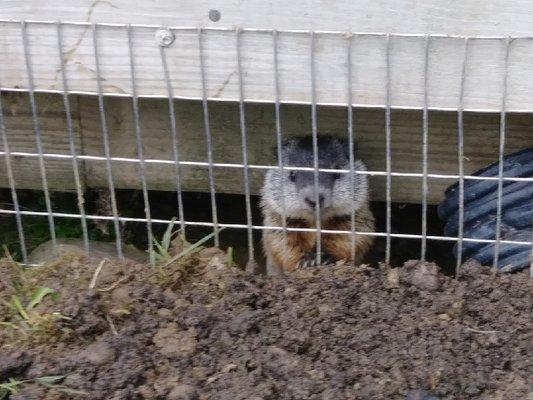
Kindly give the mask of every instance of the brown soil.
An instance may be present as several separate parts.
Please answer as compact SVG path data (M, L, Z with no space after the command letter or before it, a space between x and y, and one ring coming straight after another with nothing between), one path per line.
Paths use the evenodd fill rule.
M399 269L353 268L342 266L301 271L285 279L254 276L226 266L226 256L217 249L205 249L185 264L167 267L164 274L154 273L150 266L105 263L92 290L87 289L97 266L83 263L77 258L65 258L44 268L21 274L9 260L0 261L0 299L8 301L16 291L24 300L33 286L51 287L60 293L59 300L47 297L34 311L43 321L30 333L7 326L0 326L0 383L12 378L29 380L10 399L52 399L75 398L106 399L399 399L527 399L531 394L530 326L532 282L525 273L493 275L488 268L469 265L457 281L439 274L434 265L412 262ZM31 380L50 375L65 375L64 379L50 388ZM0 302L0 311L5 321L17 322L10 308ZM47 319L53 310L70 319ZM87 395L73 394L72 390L84 391Z

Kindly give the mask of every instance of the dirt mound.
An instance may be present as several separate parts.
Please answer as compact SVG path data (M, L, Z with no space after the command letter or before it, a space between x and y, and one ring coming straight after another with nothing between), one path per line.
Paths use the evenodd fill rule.
M510 275L492 274L489 269L470 265L457 281L439 274L434 265L412 262L399 269L352 268L343 266L301 271L291 277L273 278L249 275L226 265L227 257L217 249L204 249L188 265L171 265L160 271L142 265L104 263L97 275L95 265L86 265L78 259L65 259L31 272L20 272L7 260L1 264L0 298L10 304L1 305L5 323L0 328L0 384L12 378L21 381L9 399L52 399L75 398L106 399L395 399L505 399L526 399L530 394L528 347L530 341L531 281L524 272ZM60 296L46 295L30 310L27 304L40 286L55 290ZM24 319L12 304L12 296L19 298L30 319Z

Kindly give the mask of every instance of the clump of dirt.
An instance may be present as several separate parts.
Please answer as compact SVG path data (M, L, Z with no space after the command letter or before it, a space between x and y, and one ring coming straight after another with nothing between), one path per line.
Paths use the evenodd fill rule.
M28 272L17 271L7 259L0 264L0 298L7 302L18 292L23 299L36 286L53 288L60 297L45 296L33 312L59 315L41 336L8 325L0 327L0 383L9 379L26 380L9 399L166 399L173 400L232 399L526 399L530 393L528 345L531 341L530 319L532 282L525 273L502 275L476 265L465 265L458 281L440 274L434 264L410 262L398 269L338 266L303 270L290 276L274 278L248 274L226 265L227 256L218 249L202 249L188 264L173 264L160 271L138 264L104 263L96 275L98 265L84 264L82 260L65 258L47 266ZM9 305L2 305L6 323L16 320ZM46 386L36 379L45 376L65 376Z

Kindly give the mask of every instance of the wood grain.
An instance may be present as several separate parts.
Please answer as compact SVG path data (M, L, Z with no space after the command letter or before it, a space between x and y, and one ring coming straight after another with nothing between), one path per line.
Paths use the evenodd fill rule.
M397 0L384 7L380 2L340 0L333 5L325 0L303 1L216 1L164 0L156 2L137 2L134 8L127 0L101 1L75 0L67 3L55 0L43 7L39 3L2 0L3 18L139 24L201 27L325 30L365 32L470 35L530 35L533 24L533 5L527 0L508 2L497 0L456 2L448 6L436 0L420 2ZM463 107L474 110L497 110L501 108L504 77L505 40L484 39L469 41ZM424 37L392 37L390 47L390 104L399 107L422 107L424 103ZM354 36L351 49L353 86L352 97L356 104L373 106L386 104L386 36ZM430 107L456 109L459 105L464 39L433 38L430 43L428 75L428 103ZM315 36L316 101L325 104L345 104L348 98L347 53L348 40L345 34ZM208 31L202 35L208 98L236 101L239 97L235 32ZM310 51L310 36L302 33L280 33L278 43L280 99L287 102L311 102ZM241 47L245 99L255 101L274 101L273 36L268 32L242 32ZM176 31L176 41L166 50L173 93L182 98L200 99L202 95L198 34L194 31ZM126 27L99 27L97 39L101 62L101 77L105 93L131 94L130 69ZM73 91L92 92L96 91L92 33L90 26L63 26L64 49L69 87ZM31 61L36 87L43 90L60 90L60 68L55 25L28 23L27 28ZM141 96L167 96L155 28L133 28L133 39L137 90ZM533 110L533 79L530 73L533 66L533 39L519 39L512 41L509 60L507 109L517 111ZM0 83L4 88L28 87L19 23L0 22ZM209 9L218 9L223 17L216 24L208 19Z
M421 111L392 111L392 171L422 173L422 126ZM497 159L499 139L499 115L465 113L464 122L465 157L465 173L471 173ZM242 156L238 106L232 103L214 103L209 106L213 148L213 160L217 163L242 163ZM456 142L456 112L432 112L429 116L429 173L458 174L458 167ZM173 160L167 103L161 99L140 100L141 130L145 159ZM256 165L275 165L273 148L276 144L274 106L253 104L245 106L249 163ZM358 153L370 170L385 171L385 130L383 110L359 109L354 112L354 132L358 145ZM193 101L175 101L180 161L207 162L207 154L201 102ZM104 157L104 152L97 98L72 96L76 146L79 154ZM137 158L131 103L130 99L108 98L105 103L112 157ZM37 95L41 132L45 153L70 154L62 101L59 95ZM3 97L6 125L11 151L36 152L34 134L26 95L12 94ZM533 115L512 114L507 116L506 153L512 152L531 145L533 134ZM284 137L310 134L311 128L310 107L289 105L281 107L281 123ZM318 131L347 137L347 111L341 107L318 107ZM51 189L70 190L75 189L71 161L46 158L46 169ZM13 157L17 187L41 189L37 158ZM392 197L394 201L417 203L421 202L421 178L392 177ZM150 190L175 190L174 166L167 164L147 164L147 179ZM224 193L243 193L242 169L214 167L216 192ZM116 188L140 188L139 168L137 163L113 162L112 169ZM209 191L207 167L183 166L181 172L184 190L197 191ZM84 184L89 187L107 187L106 162L89 160L81 162ZM430 179L429 202L434 203L441 201L443 190L453 181L446 179ZM371 182L373 200L383 200L385 193L385 177L372 177ZM257 194L262 183L264 170L250 170L251 193ZM0 186L7 187L4 160L0 164Z
M4 119L9 147L11 152L24 152L38 154L34 129L29 104L29 100L27 94L11 94L2 96ZM44 153L70 154L70 149L62 97L55 95L38 95L36 98L39 126ZM12 156L11 161L17 189L42 189L42 181L40 173L39 161L37 157ZM61 159L45 158L45 169L50 190L75 190L75 184L72 161L68 159ZM73 123L73 137L77 154L83 154L79 125L78 100L75 96L70 98ZM4 157L0 158L0 187L9 187ZM85 186L85 177L83 162L79 161L81 184ZM0 151L4 151L3 144L0 142Z

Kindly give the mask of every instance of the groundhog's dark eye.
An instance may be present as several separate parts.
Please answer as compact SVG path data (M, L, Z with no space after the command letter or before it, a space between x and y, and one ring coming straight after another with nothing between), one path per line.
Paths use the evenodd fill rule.
M295 182L296 176L296 175L295 171L291 171L289 174L289 179L291 182Z

